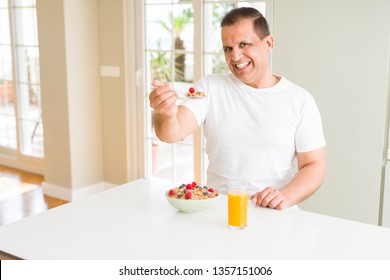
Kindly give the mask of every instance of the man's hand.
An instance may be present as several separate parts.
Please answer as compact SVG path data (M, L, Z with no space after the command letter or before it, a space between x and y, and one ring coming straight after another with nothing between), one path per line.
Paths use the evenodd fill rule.
M161 140L168 143L174 143L186 137L192 133L198 128L198 124L194 114L191 110L183 106L178 106L176 102L178 98L176 93L168 86L156 80L152 84L155 88L149 95L150 105L154 110L153 119L153 123L156 134L159 138Z
M155 111L157 113L162 115L166 117L175 117L178 111L178 107L176 103L177 99L177 94L170 89L168 85L166 85L156 79L152 84L156 88L149 94L150 105Z
M267 207L274 209L282 210L291 206L289 201L283 194L280 190L270 186L257 193L251 196L251 200L256 206Z
M325 161L325 146L311 151L298 153L297 152L298 167L298 171L290 181L286 185L279 189L270 186L259 192L252 195L251 199L253 203L259 206L281 210L297 204L301 202L313 194L318 189L322 182L325 175L326 162Z

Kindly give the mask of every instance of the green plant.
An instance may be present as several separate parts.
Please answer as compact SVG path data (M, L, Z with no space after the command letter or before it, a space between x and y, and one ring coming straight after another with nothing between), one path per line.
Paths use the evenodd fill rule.
M174 53L175 68L174 73L175 73L174 78L170 70L171 63L167 61L169 55L163 51L160 52L156 52L155 57L151 57L151 66L153 70L153 77L164 77L164 80L172 81L173 79L177 81L185 81L184 73L185 74L185 53ZM172 11L170 11L165 19L160 19L154 22L157 24L169 33L173 32L173 34L175 41L175 50L183 50L185 49L183 40L180 37L186 25L190 24L193 16L192 9L186 7L179 16L174 16ZM157 41L157 48L159 49L162 41Z
M174 37L179 39L182 32L186 25L190 23L192 21L193 15L192 9L188 8L184 9L183 9L182 13L178 16L174 16L172 11L169 11L167 18L167 21L165 20L160 19L154 22L157 24L167 31L169 32L173 31Z
M171 72L171 58L169 53L164 51L155 51L157 52L152 52L150 53L151 57L150 57L151 79L154 80L156 79L165 82L170 82L172 77ZM160 49L161 44L161 40L156 41L157 49Z

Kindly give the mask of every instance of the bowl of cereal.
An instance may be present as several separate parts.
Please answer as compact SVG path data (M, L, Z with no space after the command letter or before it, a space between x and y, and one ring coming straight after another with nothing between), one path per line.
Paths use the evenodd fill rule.
M181 212L190 213L200 212L208 209L212 207L215 203L219 197L219 193L211 187L197 185L195 182L187 184L183 184L176 188L171 189L167 191L165 195L167 199L170 204Z

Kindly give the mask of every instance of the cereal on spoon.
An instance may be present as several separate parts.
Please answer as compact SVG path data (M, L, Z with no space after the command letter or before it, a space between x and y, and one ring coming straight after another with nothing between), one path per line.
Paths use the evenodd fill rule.
M197 91L194 87L190 87L189 90L188 94L187 92L186 95L188 97L195 97L202 98L206 96L207 95L203 92Z

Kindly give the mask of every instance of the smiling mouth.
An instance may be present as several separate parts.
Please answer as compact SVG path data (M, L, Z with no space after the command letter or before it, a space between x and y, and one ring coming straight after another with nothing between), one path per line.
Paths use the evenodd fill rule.
M249 61L247 62L245 62L240 64L236 64L234 65L236 69L241 70L245 69L250 63Z

